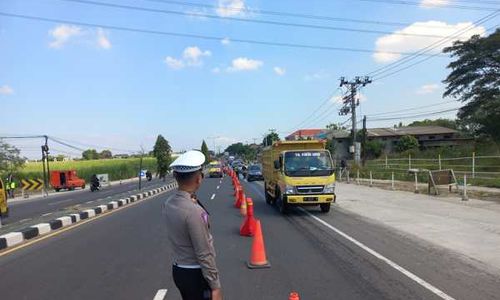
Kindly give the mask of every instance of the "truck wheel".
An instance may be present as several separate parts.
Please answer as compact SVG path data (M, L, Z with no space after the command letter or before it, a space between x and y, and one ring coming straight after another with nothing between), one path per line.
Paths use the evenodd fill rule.
M324 204L320 204L320 206L321 212L326 213L328 213L330 210L331 204L329 203L322 203Z
M61 191L60 190L60 188L55 188L54 190L57 192Z
M84 189L85 189L86 185L84 183L84 186L83 184L81 188Z
M281 214L287 214L289 210L289 206L284 199L284 198L278 190L278 196L276 201L278 209Z
M273 199L270 195L267 190L267 184L265 184L264 188L265 196L265 200L267 204L272 205L273 201Z

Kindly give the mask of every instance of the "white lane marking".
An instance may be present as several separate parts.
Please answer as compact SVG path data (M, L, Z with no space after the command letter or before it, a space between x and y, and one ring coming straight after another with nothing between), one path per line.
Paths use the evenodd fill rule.
M219 189L221 187L219 186L218 185L216 189Z
M23 223L28 221L32 219L30 218L25 218L27 219L23 219L17 222L22 223Z
M76 200L74 199L69 199L65 200L59 201L49 203L47 204L51 206L53 205L57 205L63 203L74 201Z
M49 213L46 213L41 215L42 217L51 215L52 213L53 212Z
M89 204L95 202L95 200L91 200L91 201L84 202Z
M212 194L211 198L209 199L212 200L215 198L215 194Z
M384 262L390 266L403 274L412 280L419 284L433 293L443 299L450 300L454 300L454 298L448 295L436 287L414 274L372 249L350 236L338 229L328 223L320 218L312 214L304 209L299 207L300 211L301 210L321 224L332 230L338 234L372 255Z
M166 289L159 289L156 294L154 298L152 299L155 300L164 300L166 296L168 290Z

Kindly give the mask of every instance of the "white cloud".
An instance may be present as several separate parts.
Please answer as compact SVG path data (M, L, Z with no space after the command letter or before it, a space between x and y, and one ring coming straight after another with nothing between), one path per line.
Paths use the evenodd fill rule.
M0 95L12 95L14 94L14 90L9 86L8 85L4 85L0 87Z
M216 10L216 12L219 16L224 17L243 15L245 10L246 9L244 0L219 0L218 2L218 6Z
M175 70L182 69L184 66L184 62L181 60L176 59L170 56L167 56L164 61L164 63L166 63L168 67Z
M64 25L59 25L57 26L53 29L49 31L49 35L53 38L53 41L49 43L49 47L54 48L60 48L62 47L74 37L77 36L82 35L82 30L80 27L73 25L68 25L62 24Z
M287 70L281 67L277 67L277 66L273 68L274 72L279 76L281 76L285 75L286 71Z
M227 38L225 38L221 40L221 44L226 45L230 44L230 39L226 37Z
M218 67L213 68L211 71L213 72L211 73L218 74L221 72L221 69Z
M203 51L199 48L195 46L191 47L187 47L183 52L183 57L187 65L194 66L198 66L202 64L201 58L211 56L211 52L207 50Z
M442 37L433 37L413 36L394 34L388 34L377 39L375 45L376 51L373 55L374 61L381 63L386 63L394 61L400 58L401 54L387 53L388 52L415 52L432 44L442 40ZM438 21L428 21L426 22L416 22L409 26L401 30L396 31L396 33L414 34L444 36L456 35L456 32L473 25L471 22L458 23L453 25ZM484 35L485 31L484 27L473 26L471 29L464 33L457 39L462 40L467 40L474 34ZM428 53L436 53L441 52L443 48L452 45L453 41L451 40Z
M207 57L211 56L211 52L207 50L204 51L199 48L200 47L194 46L184 48L182 55L182 58L176 58L171 56L167 56L164 61L170 68L176 70L184 68L186 66L200 66L203 64L202 57Z
M322 80L327 79L331 77L331 75L323 70L321 70L319 71L311 74L307 74L304 76L304 80L307 81L311 81Z
M97 31L97 42L98 46L104 49L110 49L112 45L108 37L108 35L102 28L98 28Z
M421 86L416 92L417 94L422 95L431 94L433 93L439 89L439 85L437 84L428 84Z
M259 60L256 60L243 57L238 57L240 58L233 59L230 67L227 68L228 73L229 72L246 71L250 71L259 69L263 64L263 62Z
M59 49L71 42L76 43L91 44L103 49L110 49L112 46L108 36L108 33L101 28L97 28L97 30L87 29L83 29L79 26L62 24L55 27L49 31L49 35L53 40L49 44L49 48Z
M452 2L449 0L421 0L420 5L420 7L427 8L443 7L448 5Z

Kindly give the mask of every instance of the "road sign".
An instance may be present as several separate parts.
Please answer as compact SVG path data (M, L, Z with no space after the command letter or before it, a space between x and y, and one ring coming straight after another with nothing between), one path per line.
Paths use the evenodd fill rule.
M41 179L26 179L28 180L22 179L24 180L21 180L22 185L22 189L25 190L29 191L40 190L43 188L43 180Z
M96 175L98 179L100 184L103 185L110 185L109 180L109 175L107 174L98 174Z

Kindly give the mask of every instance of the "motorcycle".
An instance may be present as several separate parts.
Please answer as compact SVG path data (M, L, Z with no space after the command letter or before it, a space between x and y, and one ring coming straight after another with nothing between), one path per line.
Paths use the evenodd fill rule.
M98 183L92 183L90 186L90 191L92 192L99 191L100 189L100 183L96 182Z

